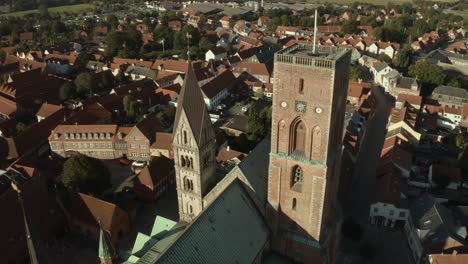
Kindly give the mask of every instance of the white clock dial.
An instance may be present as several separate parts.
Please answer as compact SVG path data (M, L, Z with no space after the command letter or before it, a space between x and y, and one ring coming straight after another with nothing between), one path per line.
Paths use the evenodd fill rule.
M288 102L283 101L282 103L281 101L281 106L284 108L286 108L288 104L286 103Z
M322 113L322 109L319 107L318 106L315 110L317 114L318 112L318 114Z

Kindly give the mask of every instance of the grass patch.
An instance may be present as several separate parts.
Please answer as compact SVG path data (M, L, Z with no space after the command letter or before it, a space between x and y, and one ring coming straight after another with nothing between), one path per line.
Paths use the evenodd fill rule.
M89 11L93 9L95 5L89 4L78 4L76 5L72 5L60 6L48 8L49 13L62 13L66 12L73 13L79 13ZM8 13L0 15L0 17L18 16L22 16L34 13L37 13L37 9L33 9L33 10L20 11L16 12Z

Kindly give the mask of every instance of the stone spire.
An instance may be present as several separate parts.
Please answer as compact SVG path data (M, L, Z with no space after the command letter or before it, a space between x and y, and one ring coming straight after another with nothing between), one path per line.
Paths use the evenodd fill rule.
M114 262L117 258L116 252L113 244L106 232L106 230L105 232L100 224L99 225L100 230L99 245L99 257L101 261L101 264L113 264Z
M209 113L204 100L203 96L193 69L192 63L189 60L187 71L177 104L177 109L175 118L174 129L178 128L179 121L183 112L184 112L194 136L197 144L200 145L204 143L204 135L214 135L214 133L210 119Z

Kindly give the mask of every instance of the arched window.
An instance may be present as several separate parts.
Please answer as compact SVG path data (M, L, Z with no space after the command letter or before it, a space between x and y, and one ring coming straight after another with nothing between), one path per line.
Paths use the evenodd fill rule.
M190 166L193 170L193 159L194 158L190 157Z
M320 126L319 128L318 126L314 128L312 132L312 140L311 155L311 159L314 160L321 160L321 133Z
M292 210L296 210L296 207L297 203L296 198L293 198L292 203Z
M192 214L193 213L193 209L192 205L189 205L189 213Z
M188 179L185 177L184 176L183 182L184 190L188 190Z
M305 149L306 133L306 128L304 122L300 121L299 122L295 124L293 138L293 142L292 152L297 151L304 153Z
M180 157L180 163L182 167L185 167L186 166L186 162L184 157L182 154Z
M303 171L301 167L297 165L293 167L291 177L291 189L293 189L295 191L301 192L302 188L303 178Z
M184 144L188 144L187 133L184 129L183 134L183 140Z
M188 180L188 187L190 188L187 188L191 191L193 191L193 181L192 180Z
M300 79L299 80L299 93L302 94L304 93L304 79L302 78Z
M186 165L188 169L189 168L191 167L191 158L187 157L185 157L186 161Z

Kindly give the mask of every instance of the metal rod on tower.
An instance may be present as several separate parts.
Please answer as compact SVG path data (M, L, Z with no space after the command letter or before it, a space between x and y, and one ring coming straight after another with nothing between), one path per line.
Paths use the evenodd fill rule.
M317 18L318 14L317 9L315 9L314 22L314 32L313 47L313 51L314 55L316 51L316 44L317 28Z

